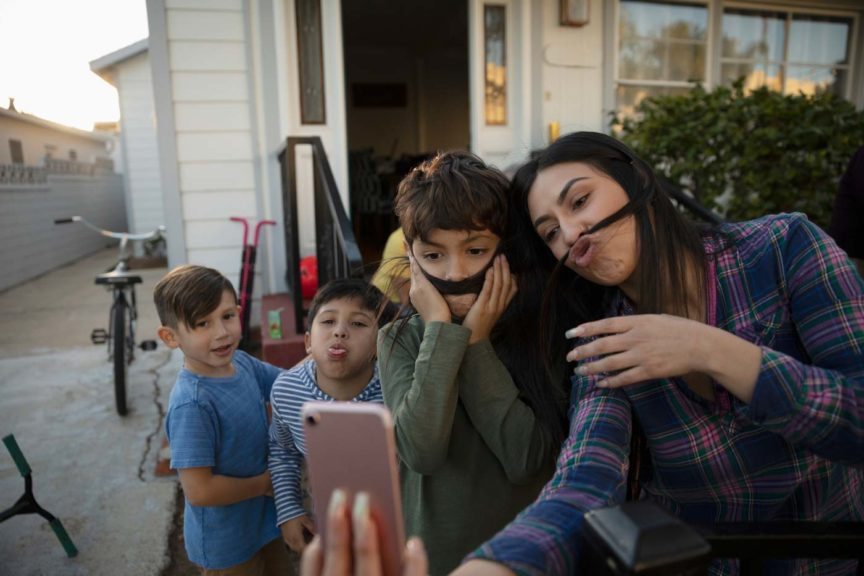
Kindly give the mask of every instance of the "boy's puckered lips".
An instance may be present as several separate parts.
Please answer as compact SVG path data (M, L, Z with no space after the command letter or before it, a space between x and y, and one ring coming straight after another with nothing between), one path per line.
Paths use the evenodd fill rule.
M339 360L343 359L348 355L348 351L347 347L340 343L336 343L328 347L327 352L328 358L335 360Z

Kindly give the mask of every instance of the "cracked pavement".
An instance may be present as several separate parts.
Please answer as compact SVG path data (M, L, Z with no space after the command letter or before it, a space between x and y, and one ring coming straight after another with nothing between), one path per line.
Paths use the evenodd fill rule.
M114 405L112 372L105 345L92 345L88 339L92 328L107 328L110 293L93 284L93 276L113 264L117 252L112 247L0 294L0 438L13 433L32 470L34 495L41 506L59 518L79 551L77 557L68 559L46 521L36 514L18 515L0 524L0 572L5 576L40 575L94 575L111 574L158 575L169 562L168 538L174 510L176 478L157 478L153 474L163 432L163 421L168 395L183 359L161 345L153 352L138 351L129 370L127 388L129 415L118 417ZM154 338L157 321L151 298L153 284L167 271L163 268L136 270L145 282L137 287L139 316L136 339ZM6 449L0 445L0 510L11 507L24 491L24 482Z

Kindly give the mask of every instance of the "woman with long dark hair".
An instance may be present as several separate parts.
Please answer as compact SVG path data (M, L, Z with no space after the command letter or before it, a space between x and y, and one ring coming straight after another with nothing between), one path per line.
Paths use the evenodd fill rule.
M570 432L559 457L556 475L535 503L474 555L460 571L489 573L572 574L578 567L582 512L623 500L630 461L638 464L637 492L687 521L698 523L785 520L864 520L864 285L843 252L817 227L800 214L769 216L752 221L701 229L679 214L650 168L621 143L603 134L575 133L558 140L514 176L509 207L516 234L553 278L549 294L577 302L586 317L603 316L568 329L565 335L575 343L565 360L576 363L571 395ZM846 574L854 572L855 561L771 561L770 574ZM629 458L632 430L641 429L647 449L643 458ZM712 575L737 573L734 562L719 559L712 566Z

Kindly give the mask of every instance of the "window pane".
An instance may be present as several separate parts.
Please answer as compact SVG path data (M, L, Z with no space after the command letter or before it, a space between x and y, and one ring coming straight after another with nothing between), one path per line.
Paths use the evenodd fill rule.
M627 79L640 80L658 80L663 78L665 46L656 40L646 39L622 39L620 54L619 77Z
M761 60L781 61L783 57L783 50L785 31L785 15L781 13L730 9L724 12L722 24L723 34L722 57L727 58L741 58Z
M484 5L484 12L485 78L485 120L487 125L505 125L507 120L506 97L506 11L504 6L496 5Z
M669 47L668 69L665 79L676 81L704 80L705 60L706 48L704 44L680 44L671 44Z
M11 162L13 164L24 164L23 148L22 144L20 140L13 139L9 139L10 152Z
M851 21L847 19L805 15L795 15L791 23L788 62L835 65L847 63L848 55L848 40L851 28Z
M320 0L296 0L296 18L298 45L299 77L301 113L301 123L306 124L322 124L326 123L324 92L324 80Z
M619 77L623 79L645 79L678 81L705 80L705 48L707 36L708 11L705 5L671 4L656 2L622 0L620 4L619 39Z
M819 93L832 92L843 98L845 90L847 71L825 67L809 66L788 66L787 69L784 93L789 94L797 94L801 92L807 95L813 95Z
M745 77L744 87L746 94L765 85L772 90L781 91L781 69L780 65L773 64L753 63L724 63L721 68L721 84L730 85L736 80L741 77Z
M660 80L679 81L704 80L706 44L668 40L636 39L622 42L621 52L622 56L619 69L619 78L631 80Z
M622 0L620 4L620 24L619 29L622 38L640 37L645 38L680 38L700 40L705 41L707 34L707 9L704 5L672 4L667 3L632 0Z
M683 95L689 92L691 88L683 87L643 86L634 85L619 85L616 90L616 107L619 112L626 116L633 116L636 107L644 98L661 95Z

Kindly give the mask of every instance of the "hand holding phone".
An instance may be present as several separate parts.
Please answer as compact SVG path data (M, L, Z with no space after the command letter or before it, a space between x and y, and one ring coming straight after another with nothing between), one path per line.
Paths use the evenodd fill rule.
M368 494L361 492L356 495L353 510L349 513L344 492L336 489L327 510L328 528L327 548L323 550L321 538L316 536L303 553L301 565L301 576L381 576L383 572L379 542L378 529L369 516L368 501ZM409 540L404 551L402 576L428 576L428 560L422 541L416 537Z
M349 511L359 503L374 525L383 576L399 576L402 572L402 556L405 542L392 419L387 408L380 404L336 402L310 402L303 405L302 414L306 440L309 477L318 526L324 549L328 550L328 540L334 532L327 526L332 515L328 513L333 493L338 490L336 506ZM355 504L355 496L361 492L367 495Z

